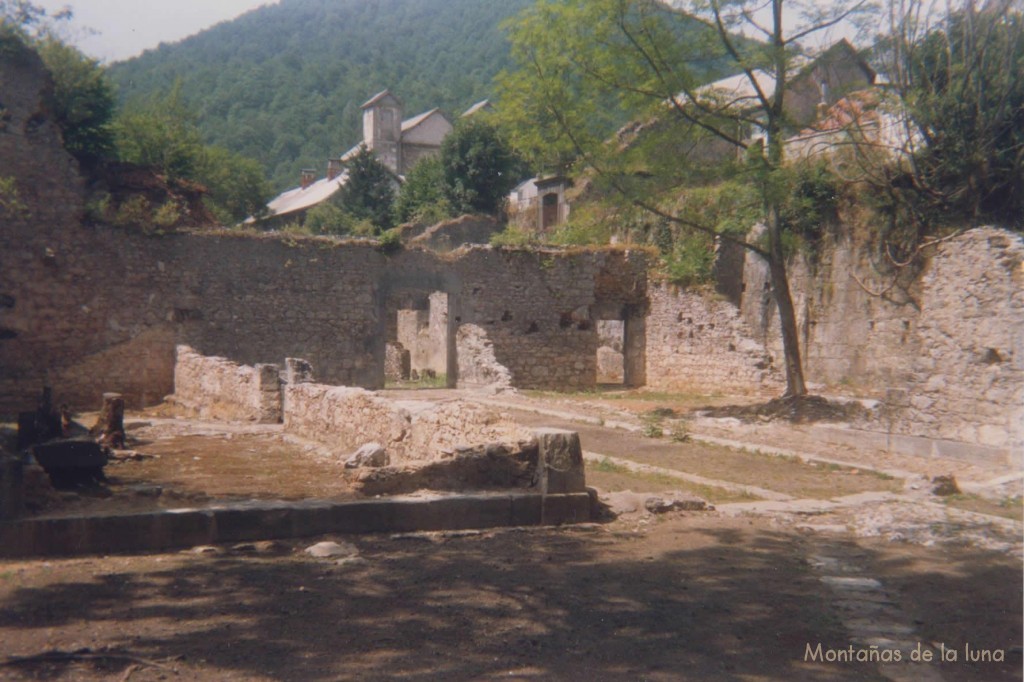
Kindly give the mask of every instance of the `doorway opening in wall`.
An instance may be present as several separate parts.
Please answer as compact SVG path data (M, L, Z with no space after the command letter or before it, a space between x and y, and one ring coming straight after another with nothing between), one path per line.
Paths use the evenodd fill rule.
M448 365L451 346L448 315L448 294L440 292L418 294L410 293L400 296L393 306L389 306L389 328L385 362L385 384L387 388L418 389L434 389L449 387Z
M597 363L597 385L607 387L625 387L625 324L623 320L613 319L601 319L596 322L596 328L598 336Z

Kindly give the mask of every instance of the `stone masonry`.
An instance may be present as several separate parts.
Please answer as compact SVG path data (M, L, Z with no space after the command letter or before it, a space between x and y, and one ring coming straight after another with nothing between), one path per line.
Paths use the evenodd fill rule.
M668 283L659 283L649 286L650 310L647 320L647 339L648 386L665 390L684 390L712 392L782 391L784 379L763 344L756 341L736 307L711 291L681 289Z
M443 402L406 400L395 401L361 388L337 387L318 384L301 384L286 388L284 422L286 432L321 443L342 456L347 456L366 443L375 442L384 446L393 464L435 460L452 455L460 448L487 443L513 443L530 438L530 433L518 426L508 417L495 410L461 400Z
M596 385L600 319L622 321L625 384L676 390L722 391L779 390L780 337L764 264L750 254L728 291L740 297L739 306L703 290L680 290L648 280L649 253L629 249L525 250L475 246L440 255L411 247L391 254L372 242L221 231L160 233L85 224L83 182L43 104L49 81L36 55L26 52L0 58L5 114L0 126L0 176L14 178L22 209L6 209L0 218L0 412L10 416L33 405L42 385L54 386L56 401L78 409L99 404L103 392L121 392L129 407L156 404L175 389L175 347L186 344L201 355L244 365L280 365L288 356L308 359L325 384L375 389L384 386L386 346L403 302L446 296L448 314L429 326L445 349L449 384L568 390L591 389ZM1021 460L1024 375L1022 237L986 227L972 230L931 250L922 272L892 289L863 244L842 240L792 265L792 282L808 376L814 390L847 385L887 399L886 422L877 429L988 448ZM853 274L885 296L872 296L853 280ZM225 363L225 385L243 380Z
M239 365L223 358L201 356L188 346L178 346L176 356L174 401L204 419L244 421L254 421L260 423L279 423L282 418L282 395L279 366L271 364L261 364L254 367Z

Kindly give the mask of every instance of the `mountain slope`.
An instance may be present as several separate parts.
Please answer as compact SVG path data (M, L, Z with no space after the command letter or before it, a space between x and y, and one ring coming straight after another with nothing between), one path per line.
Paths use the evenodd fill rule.
M508 46L498 24L531 4L530 0L483 1L479 0L284 0L278 5L263 7L173 45L164 45L137 58L110 66L110 73L124 100L166 91L180 80L182 96L197 116L197 121L207 140L261 161L277 189L296 184L301 167L323 167L328 155L338 155L361 139L361 104L373 94L388 87L403 100L407 117L438 106L453 118L473 103L491 95L493 75L508 65Z

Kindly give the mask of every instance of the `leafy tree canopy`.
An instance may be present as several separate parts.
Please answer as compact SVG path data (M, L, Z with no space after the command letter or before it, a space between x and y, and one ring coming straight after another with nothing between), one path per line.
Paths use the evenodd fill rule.
M498 213L508 193L526 174L525 165L513 151L496 126L477 116L459 122L452 133L447 136L442 144L440 159L444 184L444 194L455 213L468 213L475 212L493 214Z
M909 175L913 203L926 209L925 221L953 217L978 222L991 220L1020 229L1024 226L1024 78L1024 19L1018 2L988 2L982 11L969 2L954 7L934 23L928 21L920 0L899 0L900 12L883 43L887 48L883 60L887 72L893 75L894 87L908 111L912 137L920 142L911 149L913 160Z
M378 232L386 230L392 226L396 179L389 169L380 162L373 153L364 146L347 162L348 172L348 179L339 191L332 197L332 201L341 209L358 220L368 220L373 224Z
M787 225L787 197L793 193L793 177L784 164L783 137L787 120L786 99L800 40L866 10L864 0L831 0L826 3L764 3L759 0L696 0L669 4L650 0L540 0L509 26L518 70L502 77L499 112L514 131L514 141L540 164L555 168L574 158L599 180L600 186L621 196L628 206L645 211L659 223L673 225L692 234L734 242L766 259L781 328L788 396L806 395L795 310L789 289L784 241ZM699 210L679 192L699 179L733 179L739 171L756 191L756 217L765 224L764 240L751 241L721 228L734 222ZM753 94L739 103L735 94L703 91L698 87L707 81L709 60L725 60ZM615 107L628 114L634 125L612 138L609 134ZM740 37L745 34L761 35L763 44ZM742 201L741 210L747 215L751 203ZM681 255L692 261L701 261L690 253Z
M63 134L65 148L78 159L85 162L94 162L109 156L113 152L114 136L111 124L115 111L115 97L113 89L97 61L87 57L75 48L61 42L51 35L38 41L37 49L53 79L53 89L49 97L49 105Z
M435 222L452 216L454 210L446 198L444 171L441 159L437 154L421 158L406 176L395 203L395 218L400 223L416 220L427 222Z

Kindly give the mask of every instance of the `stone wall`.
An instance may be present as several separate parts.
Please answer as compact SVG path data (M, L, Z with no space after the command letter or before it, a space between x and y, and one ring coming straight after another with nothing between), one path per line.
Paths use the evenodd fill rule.
M466 388L482 388L503 389L512 387L511 376L507 368L500 364L495 357L493 345L488 338L485 330L477 325L471 324L461 324L458 330L456 341L458 364L459 386Z
M439 459L463 447L495 442L513 443L530 437L530 433L518 426L508 417L494 410L461 400L443 402L421 401L394 401L360 388L336 387L319 384L300 384L285 388L285 404L284 423L286 432L324 444L341 456L350 454L365 443L376 442L385 447L393 464Z
M282 418L282 401L280 367L272 364L260 364L255 367L240 365L223 358L202 356L187 346L178 346L176 351L174 400L178 404L197 414L200 418L267 423L279 423Z
M599 250L573 253L478 248L462 252L461 262L482 276L464 284L461 294L449 312L459 325L469 323L478 326L476 337L483 337L493 350L495 362L508 370L512 385L517 387L574 390L591 388L596 384L598 335L595 322L599 319L642 317L646 314L647 296L646 272L648 255L643 251Z
M479 215L468 215L450 220L440 222L426 229L420 234L410 239L410 245L423 247L432 250L442 252L449 252L456 249L465 244L487 244L493 236L502 230L503 226L494 217Z
M771 355L753 336L736 307L714 292L704 289L685 289L663 282L652 282L649 287L650 311L647 320L647 368L648 386L665 390L682 390L700 392L726 392L779 391L785 385Z
M922 436L987 448L995 459L1021 460L1024 393L1024 340L1024 280L1020 265L1024 257L1024 242L1020 235L992 228L978 228L927 250L920 272L904 271L894 287L894 273L878 266L864 245L844 239L820 252L813 263L804 257L791 264L791 281L808 381L816 389L856 390L883 399L887 405L885 419L876 427L894 434ZM775 357L782 357L776 309L771 299L766 266L755 256L748 256L745 268L742 313L756 341L764 343Z
M895 407L899 407L892 429L898 434L935 437L1009 450L1016 461L1024 458L1024 239L1017 235L989 228L970 231L955 240L938 246L921 279L921 310L914 326L920 349L908 365L911 372L904 389L889 392Z

